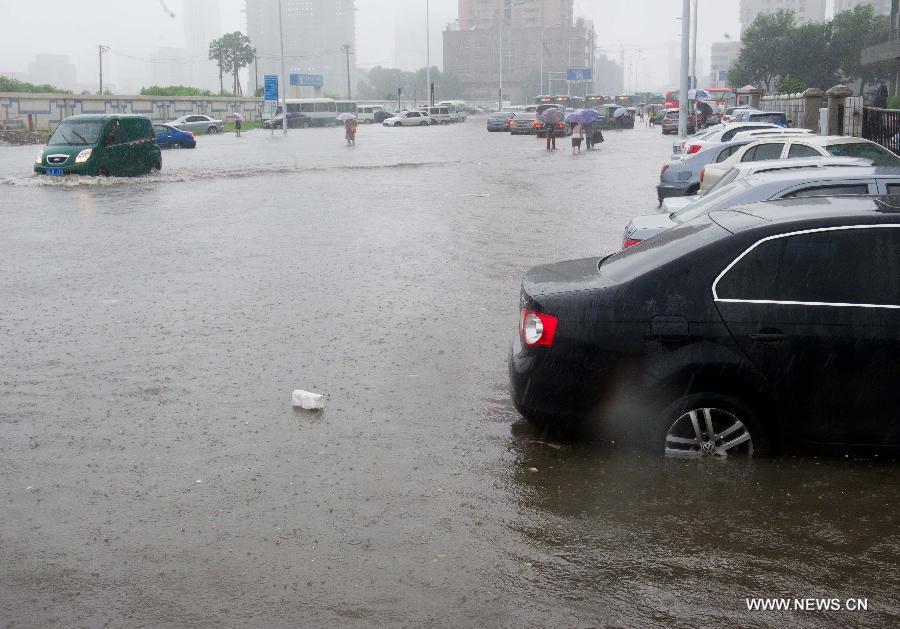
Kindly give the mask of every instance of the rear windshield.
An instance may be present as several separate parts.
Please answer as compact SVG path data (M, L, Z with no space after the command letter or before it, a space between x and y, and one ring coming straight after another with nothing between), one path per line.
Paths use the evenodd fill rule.
M742 180L741 182L734 182L715 190L711 191L702 197L670 214L670 218L676 222L681 223L689 221L707 212L712 208L718 206L722 202L735 197L751 186Z
M853 142L855 143L836 144L824 147L831 155L839 157L850 157L870 159L875 166L891 166L895 167L900 166L900 160L894 154L875 144L866 142Z
M750 120L757 122L766 122L776 124L781 124L784 120L784 115L780 113L772 113L770 114L754 114L750 115Z
M77 121L63 121L54 132L48 142L49 146L79 146L92 145L96 144L104 123L102 120L81 120Z
M628 281L654 269L659 268L720 238L725 231L711 220L705 220L685 225L681 225L667 230L641 243L637 246L630 247L603 260L599 267L601 274L618 282Z

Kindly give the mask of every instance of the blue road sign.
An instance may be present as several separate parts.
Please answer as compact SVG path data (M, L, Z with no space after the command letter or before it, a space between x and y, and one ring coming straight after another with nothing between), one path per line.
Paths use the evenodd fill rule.
M278 75L265 75L264 80L264 100L268 102L277 102L279 95Z
M296 74L292 73L290 76L290 86L303 86L322 87L324 83L324 79L323 75Z
M574 81L583 82L592 81L592 70L589 68L568 68L566 81Z

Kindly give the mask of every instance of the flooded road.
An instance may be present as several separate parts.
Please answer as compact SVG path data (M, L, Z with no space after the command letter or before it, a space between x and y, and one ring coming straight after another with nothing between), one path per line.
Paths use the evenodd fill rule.
M233 136L201 137L198 150L164 151L162 173L137 179L54 180L29 174L37 147L0 148L0 619L5 626L627 627L678 626L890 626L900 615L899 471L894 461L788 457L734 466L718 461L660 461L593 441L549 441L524 423L509 403L505 360L516 325L520 274L532 265L616 250L629 217L653 209L660 164L672 147L657 129L611 133L597 152L572 158L567 147L548 155L534 138L487 134L478 121L436 129L361 127L357 147L345 147L341 129L297 130L285 138L259 131ZM747 611L748 597L868 599L868 611ZM327 394L324 413L293 410L290 392L297 387Z

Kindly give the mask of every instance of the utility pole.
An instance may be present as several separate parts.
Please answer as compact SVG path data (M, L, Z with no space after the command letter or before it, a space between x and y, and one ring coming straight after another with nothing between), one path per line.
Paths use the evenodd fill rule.
M280 84L282 107L282 125L283 135L286 136L288 132L286 97L286 89L287 89L285 68L284 51L283 17L282 6L282 0L278 0L279 33L281 60L281 73Z
M350 60L350 55L352 51L352 47L348 44L343 44L342 49L346 55L347 86L347 99L348 101L352 100L351 85Z
M500 17L499 22L499 77L498 100L498 111L502 111L503 72L503 24L505 17L505 6L506 0L501 1Z
M98 45L99 69L99 92L101 96L103 93L103 54L109 50L109 47L104 45Z
M433 93L433 88L431 80L430 48L430 1L426 0L426 85L429 95L429 106L434 106Z
M691 11L691 0L683 0L682 23L681 69L679 103L679 137L683 139L687 137L688 110L689 72L690 31Z
M257 97L259 92L258 71L258 57L256 52L254 49L254 68L255 86L254 97Z
M692 48L691 61L692 65L691 69L692 83L692 89L699 89L699 85L697 75L697 49L698 27L698 4L699 0L693 0L692 31Z

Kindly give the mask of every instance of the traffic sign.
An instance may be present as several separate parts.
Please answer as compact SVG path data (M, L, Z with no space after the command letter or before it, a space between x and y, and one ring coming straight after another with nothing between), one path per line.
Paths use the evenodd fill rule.
M592 70L589 68L568 68L566 74L566 80L576 82L587 82L592 81Z
M264 80L264 100L267 102L277 102L279 97L279 84L277 75L265 75Z

